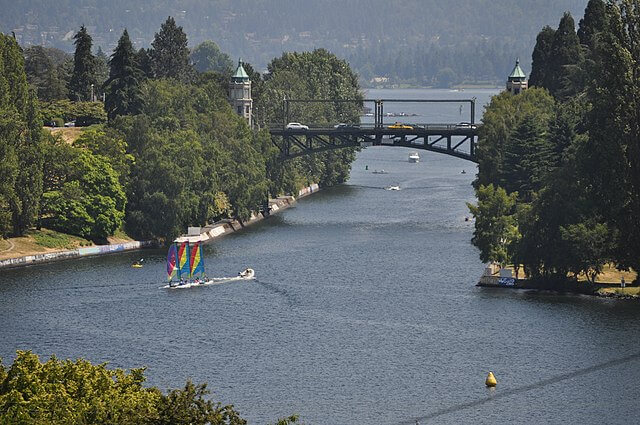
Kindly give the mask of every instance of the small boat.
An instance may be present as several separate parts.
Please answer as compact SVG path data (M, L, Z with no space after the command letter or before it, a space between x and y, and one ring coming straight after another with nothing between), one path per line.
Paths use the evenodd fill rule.
M383 169L381 170L375 170L371 173L376 174L388 174L388 172Z
M411 152L408 158L409 162L416 163L418 163L420 159L420 157L418 153L416 152Z
M385 188L385 190L395 191L399 191L400 189L401 188L397 185L390 185Z
M130 266L133 268L141 268L143 267L143 263L144 259L140 259L140 260L135 262Z
M466 174L466 171L463 169L461 173L462 174Z
M238 274L238 276L246 280L253 279L255 275L255 271L249 267Z

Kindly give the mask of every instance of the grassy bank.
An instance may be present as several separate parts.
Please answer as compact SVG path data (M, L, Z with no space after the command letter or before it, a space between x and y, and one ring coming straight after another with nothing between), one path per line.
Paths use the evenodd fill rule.
M72 250L81 247L94 246L92 241L76 236L62 233L47 229L35 230L27 231L24 236L5 239L0 239L0 260L50 252ZM119 229L113 237L108 238L108 243L121 243L134 240Z

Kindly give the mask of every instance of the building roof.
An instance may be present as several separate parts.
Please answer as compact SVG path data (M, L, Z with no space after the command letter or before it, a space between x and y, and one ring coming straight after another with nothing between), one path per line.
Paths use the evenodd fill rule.
M513 70L509 76L509 80L518 79L524 79L527 77L526 76L519 64L519 59L517 59L516 62L515 66Z
M240 60L239 60L237 69L232 77L233 81L249 81L249 77L242 65L242 61Z

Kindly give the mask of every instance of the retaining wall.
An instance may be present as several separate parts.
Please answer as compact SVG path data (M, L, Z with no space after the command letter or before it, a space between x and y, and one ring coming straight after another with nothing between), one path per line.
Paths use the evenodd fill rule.
M201 228L199 235L183 235L175 239L176 243L186 242L193 243L198 242L205 243L237 231L245 227L260 221L266 218L262 213L252 213L250 219L244 222L236 220L223 220ZM296 203L296 197L292 196L284 196L269 200L269 204L270 214L275 214L290 207ZM298 199L307 196L320 190L319 184L313 184L298 191Z
M94 246L65 251L61 251L38 254L31 255L3 260L0 261L0 268L7 268L18 267L49 262L97 255L101 255L127 251L156 246L156 241L134 241L130 242L115 244Z

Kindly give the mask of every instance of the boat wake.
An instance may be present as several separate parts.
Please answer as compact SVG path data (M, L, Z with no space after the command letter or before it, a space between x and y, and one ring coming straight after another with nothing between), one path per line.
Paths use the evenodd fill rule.
M212 278L208 277L201 280L180 282L175 282L159 287L162 289L187 289L191 288L215 285L239 281L255 280L255 272L251 269L246 269L237 276L233 277L216 277Z

